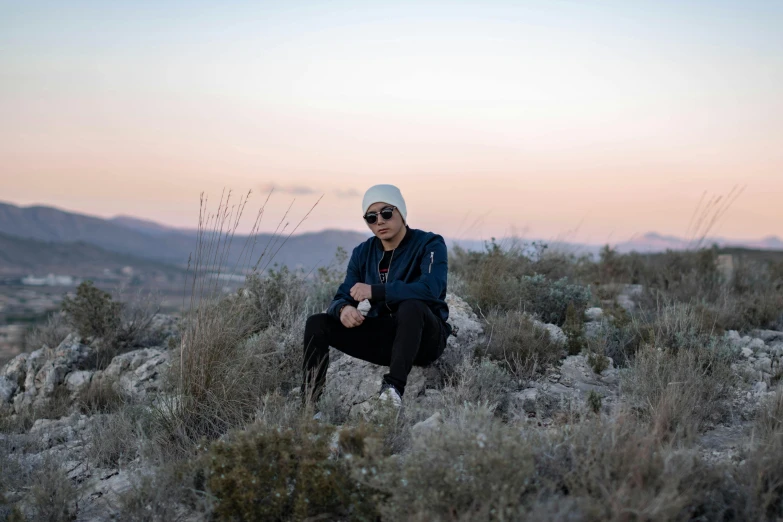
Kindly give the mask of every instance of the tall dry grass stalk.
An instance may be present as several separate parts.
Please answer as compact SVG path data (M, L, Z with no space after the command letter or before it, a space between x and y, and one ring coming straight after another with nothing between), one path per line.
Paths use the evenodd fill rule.
M245 288L231 294L224 292L225 281L236 276L263 278L274 257L320 201L315 204L287 235L283 235L289 225L285 215L259 254L256 254L260 234L259 229L269 196L258 211L233 267L228 265L239 226L250 197L250 192L233 204L231 191L222 195L216 213L208 212L208 201L202 193L195 250L188 263L190 292L189 306L184 315L178 358L173 374L176 397L163 407L163 419L172 435L181 442L188 444L202 437L215 438L234 427L241 426L252 418L265 387L259 381L270 368L264 364L265 354L259 354L247 340L267 327L253 295Z

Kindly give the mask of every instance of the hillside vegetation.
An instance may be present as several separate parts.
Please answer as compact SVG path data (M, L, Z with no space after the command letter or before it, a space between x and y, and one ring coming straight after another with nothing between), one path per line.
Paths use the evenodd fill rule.
M783 515L783 266L779 260L735 253L729 260L714 249L646 256L622 255L606 248L598 260L552 252L543 245L503 246L491 242L483 252L451 251L448 302L456 332L440 361L428 368L413 368L400 414L381 406L373 399L382 370L334 352L321 403L300 407L299 388L304 323L309 314L324 310L343 275L339 269L322 269L312 276L283 268L264 277L250 276L240 291L223 295L207 270L193 269L193 301L179 322L132 303L118 304L107 295L87 286L64 306L60 320L38 330L39 350L18 356L0 371L0 451L2 516L15 520L121 519L126 520L499 520L779 520Z

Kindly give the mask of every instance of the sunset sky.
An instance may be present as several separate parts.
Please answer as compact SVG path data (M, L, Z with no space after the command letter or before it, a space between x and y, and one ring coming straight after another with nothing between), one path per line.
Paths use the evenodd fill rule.
M783 1L620 1L346 2L0 1L0 202L42 204L105 217L126 214L181 227L196 227L200 192L216 200L225 186L239 193L252 189L255 209L275 185L263 228L271 230L295 197L292 220L302 216L322 193L323 198L301 230L332 228L364 230L360 205L363 191L374 183L396 183L407 200L409 225L453 237L480 238L516 233L528 237L593 242L618 241L649 231L683 236L701 196L726 194L735 186L746 187L713 233L735 239L783 234Z

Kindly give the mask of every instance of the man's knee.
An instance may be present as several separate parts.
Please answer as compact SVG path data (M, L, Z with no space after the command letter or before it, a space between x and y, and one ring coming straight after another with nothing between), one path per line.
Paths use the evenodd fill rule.
M314 315L309 316L306 322L305 331L312 333L323 330L326 326L328 322L329 318L328 314L324 313L312 314Z
M399 318L406 319L421 317L424 315L428 308L427 304L423 300L411 299L403 301L398 305L397 314Z

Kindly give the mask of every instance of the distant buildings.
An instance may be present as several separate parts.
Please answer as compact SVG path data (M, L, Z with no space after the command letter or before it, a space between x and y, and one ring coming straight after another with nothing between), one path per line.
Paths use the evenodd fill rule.
M38 277L30 275L21 279L22 285L37 286L75 286L79 281L75 278L69 275L56 275L51 273L44 277Z

